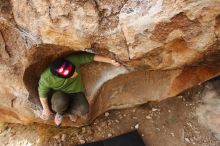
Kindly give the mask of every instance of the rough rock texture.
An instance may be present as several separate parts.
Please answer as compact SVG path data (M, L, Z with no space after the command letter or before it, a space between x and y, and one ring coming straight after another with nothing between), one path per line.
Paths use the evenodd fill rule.
M205 81L220 74L219 64L220 58L220 0L202 0L198 1L192 0L122 0L118 1L114 0L108 0L104 1L96 0L71 0L67 1L61 0L14 0L8 1L0 0L0 96L1 100L0 107L0 119L9 122L27 123L34 122L38 122L51 123L42 121L38 117L41 111L37 92L37 85L41 72L49 65L52 60L75 51L87 51L114 58L123 65L118 68L100 63L94 63L84 66L82 72L87 96L91 106L89 117L85 121L79 120L75 125L66 119L65 125L80 126L78 125L87 124L103 112L111 109L129 107L145 103L154 100L158 101L175 95L197 84ZM92 47L92 49L84 49Z
M203 92L203 98L202 103L204 103L197 108L197 113L199 121L204 126L212 131L217 139L220 140L220 129L219 125L220 121L220 110L219 106L220 102L220 95L219 88L220 78L218 77L219 78L215 78L210 81L206 83L206 88Z

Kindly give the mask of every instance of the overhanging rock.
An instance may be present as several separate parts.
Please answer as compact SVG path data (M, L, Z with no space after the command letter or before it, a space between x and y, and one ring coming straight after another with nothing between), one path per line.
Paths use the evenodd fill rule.
M85 48L95 47L89 50L97 54L114 58L123 65L118 68L105 64L99 63L93 63L82 68L82 73L88 99L90 103L90 113L87 119L76 123L72 123L66 118L63 125L78 126L92 122L95 118L104 112L111 109L116 109L129 107L145 103L149 101L159 101L174 96L183 91L193 86L219 75L220 48L220 0L215 0L185 1L179 0L172 2L168 0L158 0L146 1L142 0L134 1L129 0L109 1L96 1L92 0L84 1L65 1L61 3L60 1L22 0L18 1L14 0L8 1L0 0L0 85L0 97L1 101L0 106L0 119L7 122L24 123L40 122L41 123L53 124L53 121L43 121L39 117L41 111L37 91L37 85L41 72L49 65L51 61L61 56L77 51L85 51Z

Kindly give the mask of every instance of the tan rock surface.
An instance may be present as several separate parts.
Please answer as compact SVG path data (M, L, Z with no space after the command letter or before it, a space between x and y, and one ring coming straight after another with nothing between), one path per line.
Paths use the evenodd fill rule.
M8 2L0 0L0 81L1 85L0 90L0 96L1 100L0 107L0 117L3 121L24 123L37 122L45 122L38 118L41 111L37 91L37 85L41 72L48 66L50 62L58 57L68 54L74 51L85 50L85 48L94 47L93 49L86 49L89 51L114 58L122 64L119 69L109 65L98 63L87 65L82 69L83 79L85 83L86 93L91 106L90 115L86 121L80 121L74 125L67 120L64 125L69 125L76 126L90 122L99 115L104 112L111 109L123 108L141 104L154 100L158 101L175 95L195 85L205 81L215 76L219 75L220 71L218 67L220 55L219 53L220 23L219 19L220 13L220 0L212 0L188 1L182 0L172 1L168 0L138 1L123 0L119 1L113 0L101 1L97 0L79 1L61 1L51 0L47 1L39 0L12 0Z

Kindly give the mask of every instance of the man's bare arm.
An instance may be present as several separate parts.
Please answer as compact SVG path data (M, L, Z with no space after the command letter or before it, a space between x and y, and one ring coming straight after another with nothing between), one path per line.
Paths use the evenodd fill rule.
M120 66L120 64L116 61L110 58L102 56L96 55L95 54L94 61L102 62L109 63L115 66Z
M43 109L42 113L41 118L45 120L48 120L50 116L52 113L49 107L48 100L47 98L40 97L40 101L42 105Z
M50 110L49 107L47 98L44 97L40 97L40 101L42 105L43 109L48 110Z

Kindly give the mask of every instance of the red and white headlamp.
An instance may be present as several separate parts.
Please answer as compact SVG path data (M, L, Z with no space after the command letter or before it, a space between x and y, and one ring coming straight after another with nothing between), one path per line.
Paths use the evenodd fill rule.
M58 60L56 60L50 68L51 72L55 75L62 78L69 78L74 74L75 70L75 66L73 64L66 60L62 59Z

